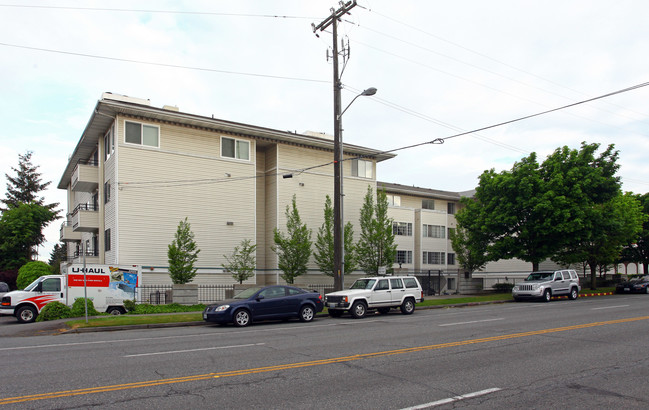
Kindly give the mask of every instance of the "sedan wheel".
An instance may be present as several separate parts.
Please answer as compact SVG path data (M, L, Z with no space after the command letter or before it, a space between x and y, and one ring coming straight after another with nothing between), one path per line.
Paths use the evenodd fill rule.
M246 326L250 324L250 314L247 310L243 309L241 309L235 312L233 321L234 325L239 326L237 327L242 327Z
M300 321L305 322L309 322L313 320L315 316L315 314L314 310L311 306L307 305L301 308L299 313L299 317Z

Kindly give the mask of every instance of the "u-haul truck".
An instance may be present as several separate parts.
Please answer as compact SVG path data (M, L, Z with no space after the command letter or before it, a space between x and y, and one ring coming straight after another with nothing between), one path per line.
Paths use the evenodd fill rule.
M0 304L0 315L14 315L19 322L26 323L34 321L45 305L56 300L71 307L75 300L85 296L92 301L96 311L117 315L125 313L124 300L128 299L132 300L136 299L137 289L141 282L141 270L139 266L132 266L128 267L120 266L89 264L85 266L76 264L66 267L62 267L62 275L41 276L24 289L6 293L2 298Z

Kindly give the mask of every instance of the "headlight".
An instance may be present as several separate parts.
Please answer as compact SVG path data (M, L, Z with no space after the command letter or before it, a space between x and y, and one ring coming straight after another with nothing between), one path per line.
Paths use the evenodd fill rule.
M519 287L517 286L515 286L511 289L514 291L519 291Z
M216 307L214 311L217 312L221 312L226 310L231 306L227 305L221 305L217 307Z

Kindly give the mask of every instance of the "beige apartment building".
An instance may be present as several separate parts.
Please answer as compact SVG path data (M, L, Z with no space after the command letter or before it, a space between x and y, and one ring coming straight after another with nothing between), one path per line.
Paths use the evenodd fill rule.
M67 191L66 219L61 228L60 239L68 243L69 262L132 265L142 265L145 283L169 283L167 251L180 221L187 217L200 250L197 283L233 283L233 278L221 269L225 259L242 240L248 239L257 244L257 275L249 281L263 284L280 282L276 255L271 249L274 228L285 229L285 209L295 195L301 218L313 232L313 240L322 223L325 197L333 195L333 139L327 135L309 132L298 134L185 113L172 106L154 107L148 101L105 92L97 103L57 186ZM454 213L458 209L461 193L447 192L376 181L376 165L395 156L378 150L346 143L343 171L344 219L353 223L357 234L360 212L367 187L385 189L388 194L398 249L395 272L458 269L447 233L455 227ZM326 283L327 279L311 264L310 279L300 278L306 283Z

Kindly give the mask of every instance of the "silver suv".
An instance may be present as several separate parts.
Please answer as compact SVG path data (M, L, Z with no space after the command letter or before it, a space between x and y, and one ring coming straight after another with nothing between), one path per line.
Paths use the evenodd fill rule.
M387 277L369 277L356 280L349 289L330 293L325 296L325 305L328 309L329 315L333 317L340 317L346 310L355 318L362 318L366 315L367 311L376 309L380 314L386 314L393 308L399 308L403 314L412 314L415 309L415 304L424 300L422 288L415 276L389 276Z
M580 290L579 279L575 270L558 270L554 271L540 271L530 273L524 282L516 283L512 290L512 293L515 301L520 301L526 299L541 299L546 302L549 302L553 296L566 295L572 300L577 299Z

